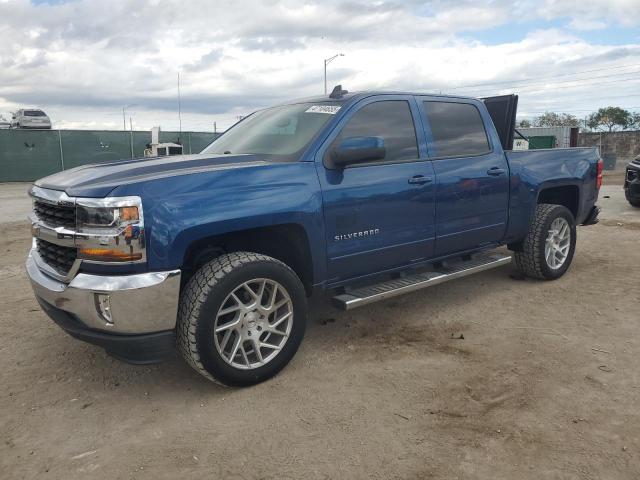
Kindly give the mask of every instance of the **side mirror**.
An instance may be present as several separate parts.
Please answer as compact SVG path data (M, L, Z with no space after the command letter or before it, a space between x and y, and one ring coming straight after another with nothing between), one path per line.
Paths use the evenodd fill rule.
M386 152L383 138L374 136L369 137L349 137L343 140L337 149L333 152L332 156L333 164L338 167L343 167L352 164L384 159Z

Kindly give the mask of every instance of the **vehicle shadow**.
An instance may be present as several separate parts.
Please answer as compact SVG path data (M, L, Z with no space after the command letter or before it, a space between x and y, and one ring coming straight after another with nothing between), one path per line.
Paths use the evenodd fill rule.
M468 355L463 342L453 340L453 336L463 333L471 318L461 318L459 312L454 312L456 305L481 302L487 292L513 281L510 277L512 267L507 266L376 303L346 312L333 306L330 297L317 295L308 300L310 313L305 338L300 349L289 366L268 383L283 383L296 376L303 380L309 367L309 362L320 361L328 351L340 352L347 349L361 350L366 357L372 344L390 349L417 346L426 353ZM192 399L209 398L228 395L238 389L214 383L204 378L194 370L177 354L162 363L147 365L131 365L111 357L99 347L81 343L57 330L53 343L35 348L41 352L48 348L51 355L49 362L54 364L56 355L63 358L61 368L66 376L82 378L83 387L87 394L96 393L103 395L110 391L115 395L153 395L155 399L172 398L178 393ZM52 342L51 338L41 340Z

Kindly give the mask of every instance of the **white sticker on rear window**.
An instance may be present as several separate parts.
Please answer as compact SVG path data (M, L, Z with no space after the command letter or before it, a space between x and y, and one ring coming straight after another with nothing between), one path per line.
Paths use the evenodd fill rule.
M316 113L335 114L339 111L341 107L340 106L328 105L314 105L310 107L304 112L309 113Z

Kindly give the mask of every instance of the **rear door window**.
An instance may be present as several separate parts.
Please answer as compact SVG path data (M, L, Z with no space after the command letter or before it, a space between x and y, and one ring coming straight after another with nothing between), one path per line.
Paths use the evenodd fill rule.
M454 157L475 156L489 153L491 149L480 113L474 105L466 103L440 102L435 101L425 101L424 105L431 130L433 141L431 146L432 156L437 158L446 157Z

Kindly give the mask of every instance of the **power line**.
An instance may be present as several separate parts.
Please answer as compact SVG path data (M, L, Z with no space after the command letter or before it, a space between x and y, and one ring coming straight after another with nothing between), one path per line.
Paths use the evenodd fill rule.
M581 88L616 83L620 83L620 79L616 80L602 82L588 83L584 83L576 85L571 85L564 87L562 91ZM547 89L529 90L528 92L524 86L525 93L530 94L543 93L547 93L560 90L556 88L547 88ZM479 96L495 93L487 90L481 91L470 93L470 95ZM497 90L514 90L519 93L522 91L518 86L513 88L503 88ZM638 79L629 80L629 83L637 82L640 81L640 78L636 78Z
M530 115L533 114L545 113L551 111L560 111L561 113L582 112L593 112L597 110L597 108L591 109L584 109L578 110L564 109L562 108L558 109L551 106L545 107L545 111L541 110L527 111L527 109L521 106L520 110L526 111L526 114ZM630 95L611 96L605 97L581 97L580 100L583 101L597 101L602 102L622 98L640 97L640 94L632 94ZM640 105L635 107L626 107L627 110L640 109Z
M621 77L633 76L630 78L640 78L640 71L634 71L625 73L609 75L597 76L589 78L583 78L563 81L545 82L537 82L529 84L498 88L498 90L502 90L511 88L520 90L543 85L562 85L567 84L576 83L579 84L575 86L588 85L588 83L584 84L578 82L589 82L603 78L617 78L619 82L622 78ZM479 91L487 91L485 90L476 90Z
M567 113L588 112L594 112L594 109L563 109L558 113ZM537 114L546 113L552 111L552 109L540 110L531 110L523 109L525 110L527 114ZM628 110L640 109L640 106L633 106L625 108Z
M565 76L569 76L595 72L600 71L634 67L640 66L640 63L636 64L631 64L618 66L598 68L599 69L588 70L570 73L560 74L542 77L533 78L533 77L521 79L516 79L504 81L484 83L480 84L459 86L457 87L453 87L447 90L455 90L459 89L480 87L504 84L510 84L523 82L531 80L539 80L551 78L556 78Z
M476 96L486 94L485 92L493 93L497 90L505 90L524 91L541 86L550 86L563 85L567 84L567 86L562 88L576 88L585 86L619 82L624 80L635 81L640 78L640 71L632 72L594 77L592 79L584 78L558 82L538 82L526 85L511 85L488 90L490 89L479 89L468 92L463 92L463 95ZM617 78L614 81L600 82L593 83L592 80L596 80L602 78ZM548 91L548 88L539 91ZM629 74L632 78L628 78Z

